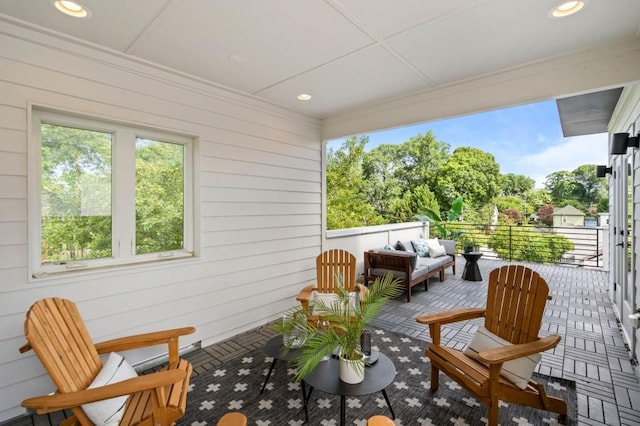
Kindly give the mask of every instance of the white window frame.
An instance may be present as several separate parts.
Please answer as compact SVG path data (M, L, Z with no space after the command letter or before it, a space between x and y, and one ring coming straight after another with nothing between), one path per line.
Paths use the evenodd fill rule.
M29 162L29 267L30 277L34 279L44 278L66 273L82 271L94 271L99 268L108 268L136 264L163 262L174 259L194 257L195 224L194 219L194 167L195 137L121 122L53 110L47 108L31 107L30 111ZM71 127L112 134L112 175L111 179L112 215L112 257L108 258L79 260L56 264L42 264L41 259L41 127L42 123ZM179 144L184 147L184 241L182 249L136 255L135 232L135 158L136 140L139 138ZM127 206L133 206L133 211Z

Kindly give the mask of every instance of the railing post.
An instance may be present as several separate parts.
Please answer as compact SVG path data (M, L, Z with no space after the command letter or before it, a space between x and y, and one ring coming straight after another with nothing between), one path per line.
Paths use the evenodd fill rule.
M513 258L513 248L512 229L512 225L509 225L509 261L512 262Z
M600 254L599 253L599 231L596 227L596 266L597 268L600 266L599 263Z

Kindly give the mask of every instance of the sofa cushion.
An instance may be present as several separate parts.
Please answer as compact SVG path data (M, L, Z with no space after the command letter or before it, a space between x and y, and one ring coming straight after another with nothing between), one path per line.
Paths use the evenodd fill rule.
M456 252L456 242L453 240L439 240L439 242L444 248L445 246L446 254L453 256L455 256Z
M451 258L448 256L442 256L437 258L425 257L419 257L417 262L416 269L422 268L426 268L428 272L443 266L451 261Z
M407 251L407 249L405 245L400 241L399 240L395 243L394 247L396 250L403 251Z
M416 268L417 260L417 254L413 252L397 250L398 249L392 249L382 248L384 249L374 250L374 252L387 253L391 253L398 256L406 257L410 257L411 259L411 268L412 270Z
M429 247L429 257L434 258L436 258L447 255L445 247L439 244L435 245L430 244Z
M397 278L404 281L406 277L403 271L392 270L381 268L372 268L369 273L374 276L384 276L390 273L392 274L394 278ZM430 272L434 268L430 268L424 265L418 266L411 272L411 280L415 280L415 279L425 275Z
M505 362L502 366L500 374L505 378L521 389L525 389L537 365L542 358L541 354L537 353L528 356ZM512 345L511 343L490 332L485 327L480 326L468 346L463 352L468 356L478 360L478 353L487 350Z
M411 243L414 249L418 256L424 257L428 256L428 252L429 248L428 244L428 240L424 239L419 239L415 240L412 240Z

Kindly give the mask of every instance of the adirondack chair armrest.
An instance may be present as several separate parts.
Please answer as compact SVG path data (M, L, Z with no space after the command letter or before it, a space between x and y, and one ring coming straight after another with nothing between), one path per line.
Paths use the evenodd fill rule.
M479 352L477 357L483 362L490 364L494 364L503 363L515 359L542 352L555 347L560 341L561 337L558 335L550 335L531 342L505 346Z
M104 386L67 393L58 393L28 398L22 402L22 407L37 409L37 414L42 414L75 407L92 402L99 401L115 397L126 396L136 392L155 389L160 387L169 385L184 380L186 373L184 370L174 369L141 376Z
M195 327L185 327L181 328L173 329L117 338L95 344L95 347L99 354L103 354L107 353L146 347L176 342L180 336L188 335L195 332Z
M302 289L296 299L298 301L301 303L303 311L309 314L311 313L310 304L311 298L312 300L313 291L317 288L316 285L308 285Z
M456 310L418 316L416 320L418 323L427 325L436 324L440 325L482 317L485 315L486 309L484 308L465 308Z
M306 302L308 303L311 299L313 291L317 288L316 285L308 285L302 289L296 299L298 301L302 303Z

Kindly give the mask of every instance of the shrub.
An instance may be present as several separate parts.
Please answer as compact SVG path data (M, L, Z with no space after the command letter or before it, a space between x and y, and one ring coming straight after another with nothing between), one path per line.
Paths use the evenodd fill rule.
M506 260L514 260L527 261L537 263L555 263L559 262L563 255L574 249L574 244L566 237L562 235L546 235L527 227L515 227L505 228L501 227L492 233L488 241L488 245L497 252L499 257Z

